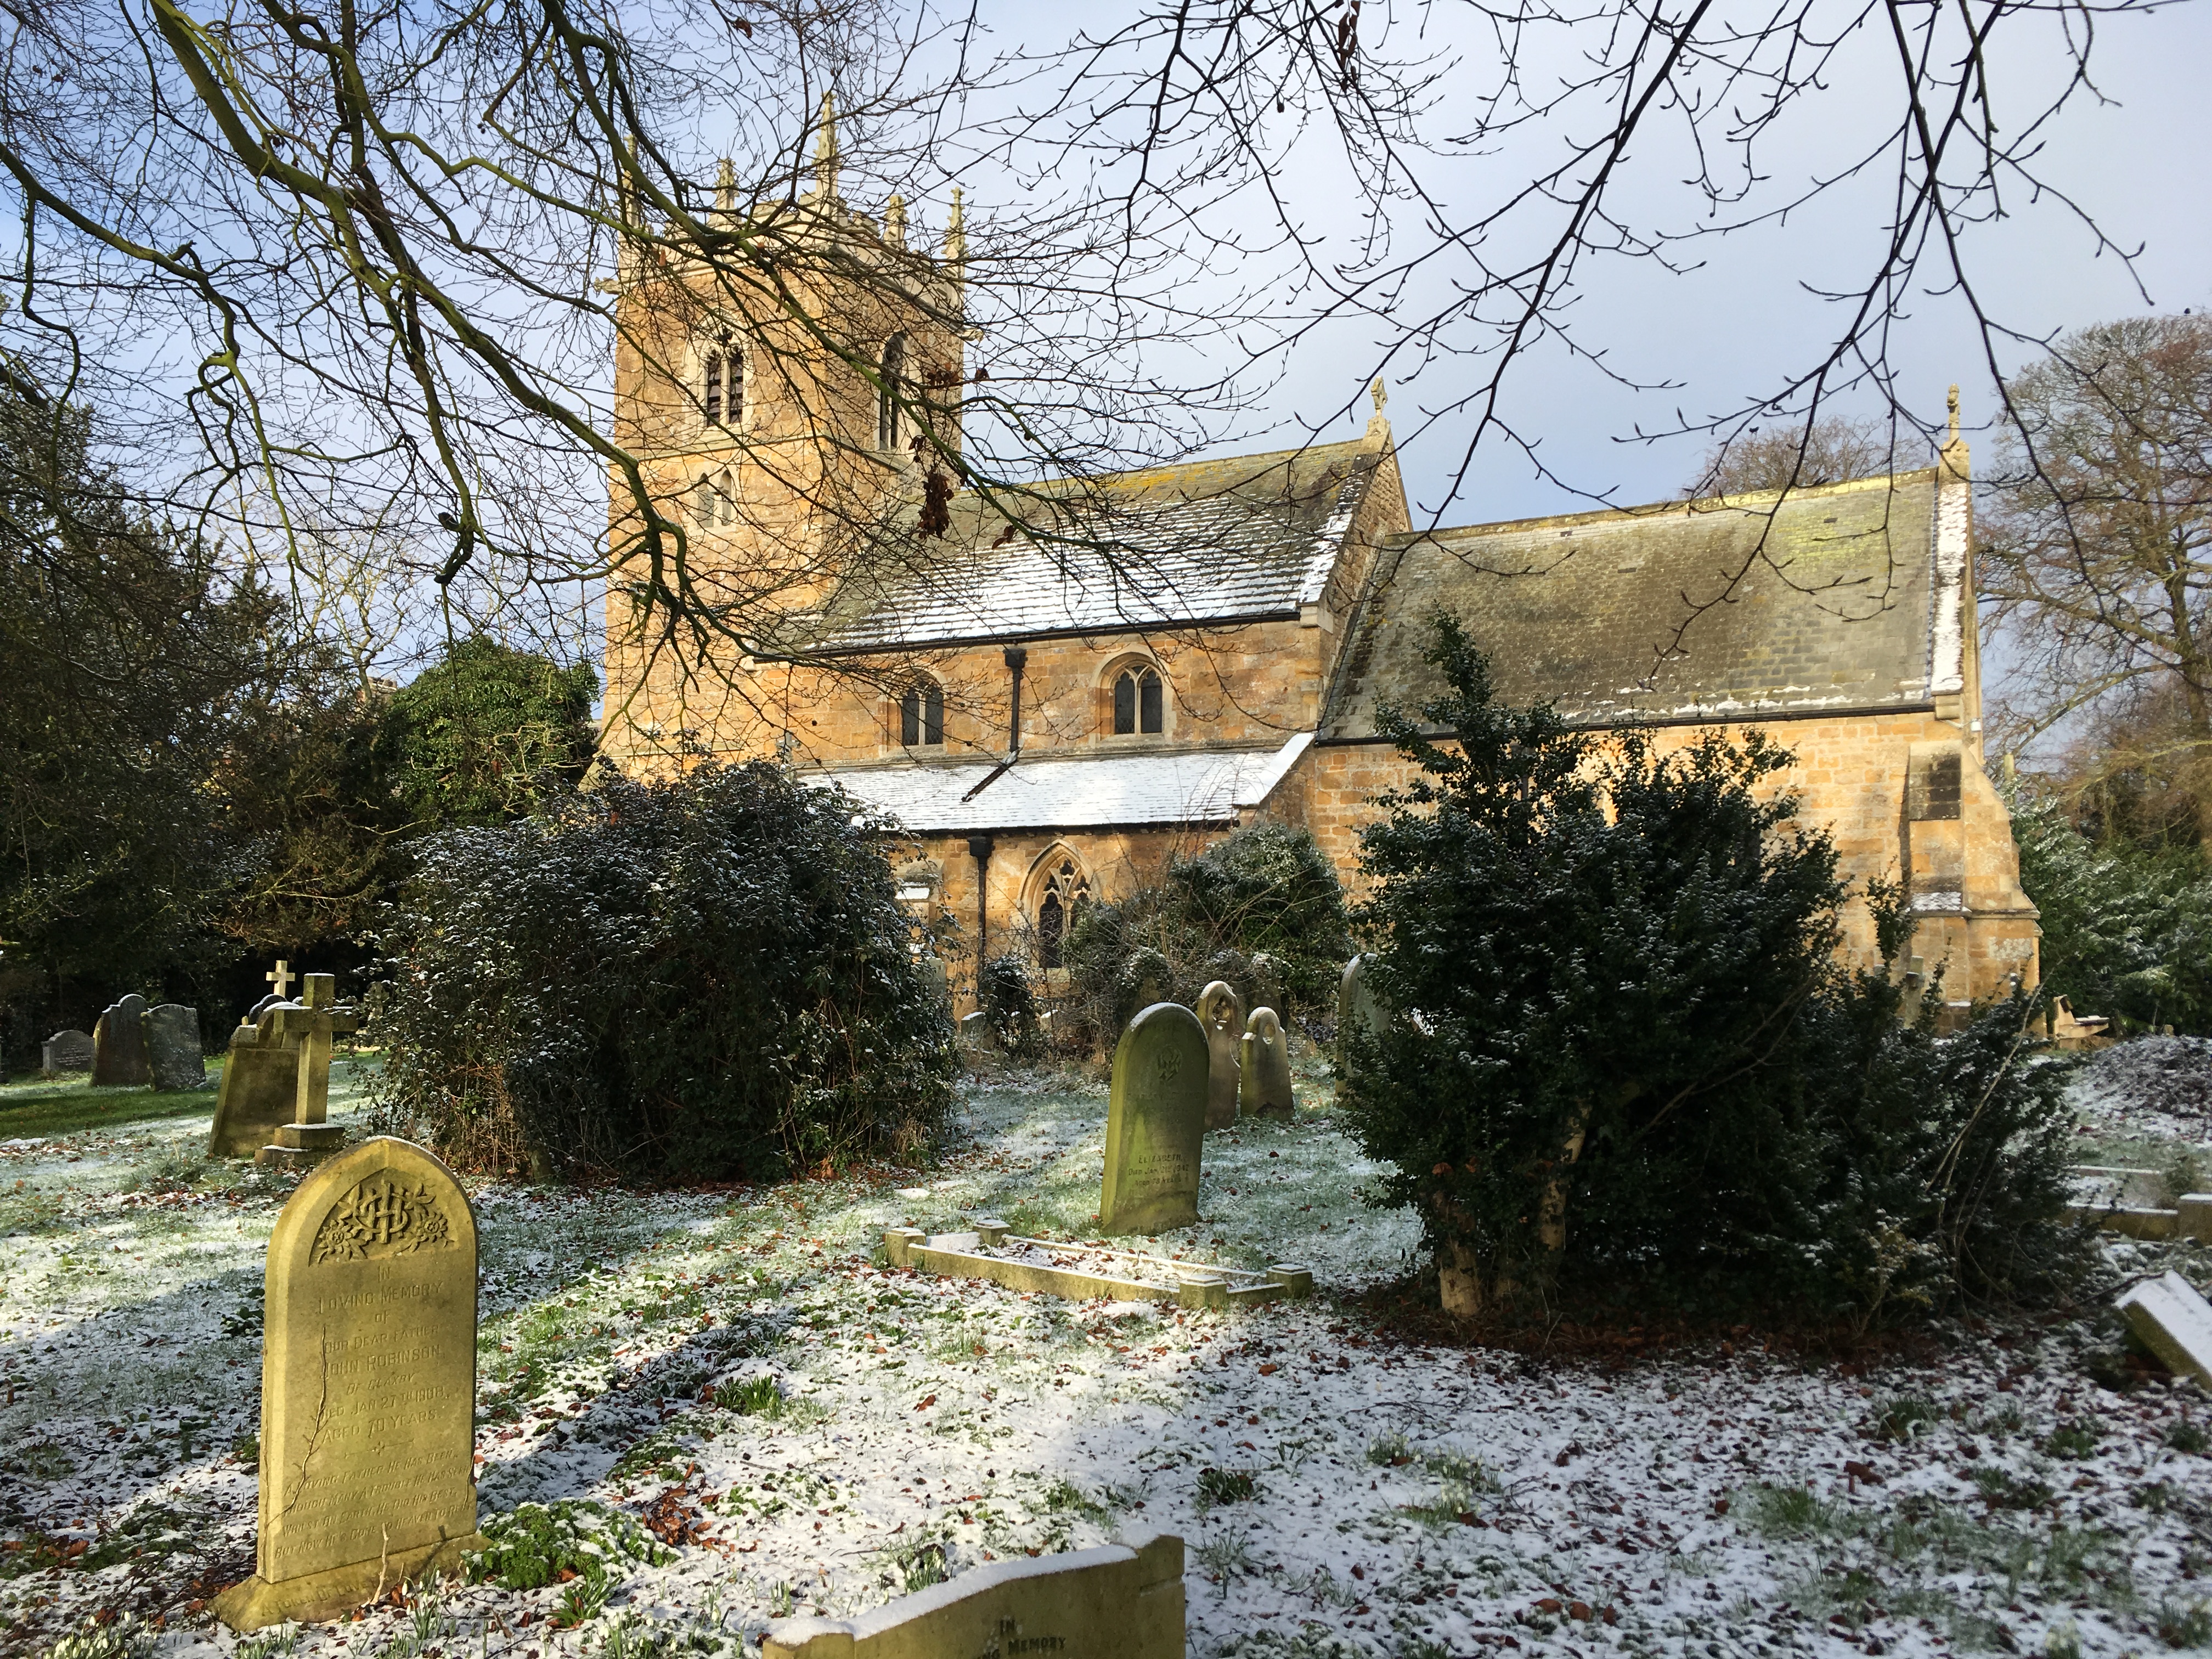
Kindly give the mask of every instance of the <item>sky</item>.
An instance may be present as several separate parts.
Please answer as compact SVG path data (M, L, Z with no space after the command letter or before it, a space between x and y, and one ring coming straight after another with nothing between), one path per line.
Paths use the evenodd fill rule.
M1837 307L1807 294L1808 283L1848 287L1879 247L1883 194L1867 189L1832 197L1785 224L1704 245L1698 270L1670 276L1646 262L1603 264L1580 285L1575 315L1583 341L1603 349L1623 374L1666 388L1632 392L1555 353L1541 354L1509 383L1504 408L1562 482L1541 477L1523 457L1492 447L1453 491L1471 422L1447 417L1423 431L1423 417L1463 395L1473 378L1464 362L1434 362L1392 384L1390 408L1411 497L1447 524L1491 521L1580 508L1579 489L1624 504L1675 497L1697 474L1707 440L1687 436L1654 445L1627 441L1639 426L1664 428L1678 409L1698 418L1771 394L1781 371L1819 355ZM2203 158L2212 152L2212 100L2203 96L2203 66L2212 63L2212 10L2183 3L2150 13L2100 19L2092 64L2101 100L2079 97L2051 129L2036 161L2045 178L2093 215L2112 245L2137 254L2132 270L2057 201L2015 189L2002 222L1975 228L1965 240L1966 263L1988 313L2025 339L1997 341L1998 365L2008 373L2036 355L2032 340L2111 319L2212 304L2212 194ZM1928 281L1914 294L1890 351L1900 397L1926 422L1942 421L1948 386L1960 385L1963 422L1986 475L1996 397L1987 349L1965 301ZM1384 343L1375 328L1354 323L1324 328L1298 346L1232 448L1262 447L1255 435L1288 442L1366 383ZM1850 111L1831 107L1762 159L1778 185L1809 176L1841 149L1828 143ZM1997 69L1999 121L2049 88L2055 43L2047 39ZM1511 155L1432 161L1431 181L1474 199L1510 176ZM1628 184L1638 208L1680 221L1679 155L1663 155ZM1322 436L1354 436L1369 411L1360 397ZM1870 413L1878 402L1846 393L1838 409ZM1853 89L1847 70L1838 101Z

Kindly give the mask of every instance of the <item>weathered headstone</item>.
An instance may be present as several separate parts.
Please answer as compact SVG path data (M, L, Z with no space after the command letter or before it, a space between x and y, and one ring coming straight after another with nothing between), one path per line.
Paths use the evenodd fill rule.
M1349 1036L1356 1026L1377 1034L1383 1025L1381 1007L1367 980L1372 956L1364 953L1351 959L1342 974L1337 1002L1336 1067L1340 1079L1350 1076Z
M222 1074L208 1150L210 1158L252 1158L263 1146L271 1144L279 1127L295 1121L298 1109L298 1057L295 1048L277 1035L276 1022L268 1015L274 1007L297 1007L265 996L232 1033Z
M1186 1648L1183 1546L1180 1537L1164 1534L1140 1541L987 1565L846 1620L806 1616L771 1624L762 1642L763 1659L1182 1659Z
M1155 1233L1194 1224L1208 1089L1208 1055L1205 1032L1194 1013L1179 1004L1161 1002L1140 1011L1122 1035L1113 1060L1100 1213L1100 1230L1106 1234Z
M278 1004L264 1011L264 1022L295 1058L295 1108L292 1120L276 1127L270 1142L254 1152L255 1163L265 1166L304 1169L334 1153L343 1144L344 1129L327 1122L327 1095L334 1036L359 1030L359 1019L352 1010L336 1004L333 975L305 974L301 999L297 1004Z
M2116 1304L2133 1333L2172 1373L2212 1385L2212 1305L2177 1273L2170 1270L2158 1278L2137 1284L2122 1295Z
M1286 1036L1274 1010L1264 1006L1252 1011L1242 1043L1239 1107L1243 1116L1267 1116L1289 1121L1294 1115L1292 1085Z
M1208 1130L1229 1127L1235 1122L1237 1109L1240 1047L1245 1026L1243 1003L1232 987L1222 980L1206 986L1198 1000L1197 1013L1205 1029L1209 1052L1208 1087L1206 1126Z
M94 1042L91 1035L78 1029L70 1028L56 1032L43 1042L41 1068L46 1076L52 1078L71 1073L88 1072L92 1068L94 1057Z
M997 1048L997 1039L989 1014L979 1009L963 1017L959 1023L959 1035L963 1047L975 1052L992 1052Z
M197 1009L185 1005L161 1004L149 1010L144 1017L145 1039L152 1085L156 1090L179 1091L203 1088L208 1084Z
M930 994L940 1003L950 1000L950 980L948 964L941 958L933 955L925 954L917 958L916 966Z
M143 1018L149 1007L144 998L130 993L104 1011L95 1024L91 1082L94 1087L147 1086L152 1080L146 1045Z
M215 1599L214 1613L240 1632L287 1620L327 1619L480 1547L472 1469L477 1322L477 1230L465 1194L444 1166L425 1150L398 1139L376 1138L318 1166L301 1183L278 1218L267 1253L256 1575Z

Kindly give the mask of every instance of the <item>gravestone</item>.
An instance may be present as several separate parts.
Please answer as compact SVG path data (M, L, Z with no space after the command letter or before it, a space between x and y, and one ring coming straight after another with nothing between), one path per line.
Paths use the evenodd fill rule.
M305 974L301 999L296 1003L280 1003L264 1011L263 1023L293 1055L295 1069L293 1118L276 1127L270 1142L253 1153L257 1165L303 1170L334 1153L343 1144L343 1127L327 1123L327 1094L334 1036L357 1031L360 1020L351 1009L337 1004L333 975Z
M1289 1121L1294 1115L1292 1085L1286 1036L1273 1009L1261 1007L1252 1012L1242 1043L1239 1105L1242 1116L1265 1116Z
M46 1077L53 1078L66 1073L91 1071L94 1056L94 1043L91 1035L78 1029L70 1028L56 1032L43 1042L41 1068Z
M143 1019L149 1007L143 997L130 993L104 1011L95 1024L91 1082L94 1087L147 1086L152 1080Z
M989 1015L986 1012L979 1010L963 1017L959 1023L959 1034L962 1045L972 1052L993 1052L997 1048L997 1040Z
M1161 1002L1140 1011L1123 1034L1114 1054L1100 1212L1101 1231L1107 1235L1159 1232L1194 1224L1208 1091L1208 1055L1205 1032L1194 1012L1179 1004Z
M1380 1006L1367 979L1372 954L1356 955L1346 965L1340 981L1337 1002L1336 1069L1340 1079L1350 1076L1349 1035L1357 1025L1373 1034L1379 1034L1384 1024Z
M2122 1295L2116 1304L2135 1336L2176 1376L2191 1377L2201 1383L2212 1384L2212 1305L2177 1273L2170 1270L2160 1277L2136 1284Z
M802 1618L775 1621L763 1637L762 1659L1183 1659L1186 1645L1183 1544L1179 1536L1161 1534L1136 1542L986 1565L850 1619Z
M1197 1003L1197 1012L1206 1032L1209 1054L1206 1127L1209 1130L1232 1127L1237 1110L1240 1047L1245 1026L1243 1006L1233 988L1223 980L1206 985Z
M153 1085L156 1090L179 1091L204 1088L208 1083L197 1009L184 1005L161 1004L149 1010L144 1018L145 1041Z
M377 1137L319 1165L302 1180L278 1218L267 1253L256 1575L215 1599L215 1614L241 1633L285 1620L327 1620L482 1546L472 1472L477 1321L477 1230L466 1197L450 1173L428 1152L404 1140Z
M298 1109L298 1057L295 1047L277 1034L276 1021L266 1017L271 1008L298 1006L265 996L232 1033L220 1081L207 1154L210 1158L252 1158L264 1146L271 1144L279 1127L295 1121Z

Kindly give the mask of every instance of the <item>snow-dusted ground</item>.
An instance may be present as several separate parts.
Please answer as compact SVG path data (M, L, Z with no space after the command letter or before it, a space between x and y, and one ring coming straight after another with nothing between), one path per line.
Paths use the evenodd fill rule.
M613 1540L626 1513L669 1542L610 1553L604 1601L589 1575L529 1590L459 1585L359 1620L240 1642L198 1611L206 1595L251 1571L260 1254L288 1183L197 1158L204 1116L0 1146L0 1650L29 1653L110 1609L162 1620L162 1650L369 1656L673 1654L749 1642L784 1611L851 1612L988 1558L1079 1547L1142 1528L1185 1538L1194 1655L1683 1654L2010 1651L2150 1654L2212 1641L2212 1486L2202 1395L2162 1381L2112 1394L2087 1368L2118 1343L2108 1317L1945 1337L1919 1360L1856 1371L1770 1353L1756 1334L1601 1367L1389 1340L1346 1296L1406 1271L1413 1221L1361 1205L1362 1158L1331 1126L1324 1084L1297 1121L1208 1137L1201 1226L1160 1247L1243 1266L1310 1261L1322 1289L1313 1301L1224 1314L1067 1302L884 1270L878 1230L996 1213L1025 1233L1081 1234L1095 1206L1106 1099L1098 1088L975 1085L966 1097L965 1148L938 1171L738 1193L644 1194L473 1184L484 1248L479 1445L486 1519L527 1502L595 1501L566 1523ZM2115 1243L2111 1281L2171 1266L2212 1282L2212 1255Z

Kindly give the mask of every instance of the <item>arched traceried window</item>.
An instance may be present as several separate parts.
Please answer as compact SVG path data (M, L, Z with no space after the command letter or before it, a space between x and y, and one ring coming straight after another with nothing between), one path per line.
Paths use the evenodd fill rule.
M1144 665L1134 665L1121 672L1115 678L1113 691L1114 731L1116 735L1157 734L1164 731L1164 696L1162 678L1156 669Z
M883 451L895 451L899 447L902 434L902 414L897 396L905 374L907 344L904 334L895 334L885 343L880 365L878 447Z
M744 389L744 357L742 350L726 343L719 349L702 354L702 404L707 424L735 428L742 424Z
M693 521L701 527L731 525L736 519L735 480L727 469L716 473L702 475L694 485L692 512Z
M1048 970L1063 967L1065 939L1090 901L1089 879L1072 855L1061 854L1054 859L1042 887L1036 913L1040 964Z
M944 742L944 690L934 680L923 680L907 689L901 700L901 741L906 747L941 746Z

